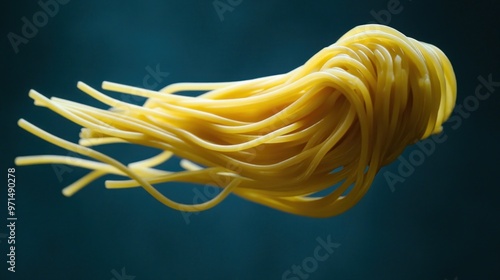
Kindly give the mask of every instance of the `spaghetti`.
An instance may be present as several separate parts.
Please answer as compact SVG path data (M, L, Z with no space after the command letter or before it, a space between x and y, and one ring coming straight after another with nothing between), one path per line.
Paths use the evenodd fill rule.
M95 160L53 155L16 157L16 164L21 165L56 163L69 164L91 170L89 174L64 189L62 194L70 196L99 177L108 174L122 175L129 179L105 182L107 189L141 187L162 203L180 211L201 211L215 206L231 193L251 201L290 213L314 217L328 217L342 213L357 203L369 188L380 168L396 159L407 146L442 130L442 125L452 113L456 97L456 82L451 64L442 51L432 45L414 40L387 26L365 25L353 28L332 45L321 50L303 65L285 74L234 82L212 83L179 83L170 85L159 91L155 91L108 82L103 82L102 89L149 98L143 106L134 105L109 97L81 82L77 85L80 90L111 107L108 111L58 98L48 98L31 89L30 94L36 105L45 107L83 127L78 145L56 137L24 120L19 120L19 125L36 136L63 148L86 156ZM172 201L153 186L167 182L186 182L219 186L222 191L211 200L197 204L185 204ZM111 143L129 143L157 148L162 151L156 156L126 165L89 147ZM172 155L180 156L184 171L168 172L154 167L170 159ZM192 97L174 94L183 91L207 91L200 96ZM324 196L324 190L332 190Z

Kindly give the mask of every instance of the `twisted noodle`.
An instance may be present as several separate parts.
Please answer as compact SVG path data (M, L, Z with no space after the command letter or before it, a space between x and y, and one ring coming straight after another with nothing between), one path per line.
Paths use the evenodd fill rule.
M46 107L83 127L79 146L52 135L21 119L19 125L30 132L54 144L98 161L60 156L26 156L15 159L18 165L53 163L69 164L92 170L89 174L63 190L68 197L103 174L114 174L126 176L131 180L106 181L106 188L127 188L140 186L165 205L183 211L200 211L214 206L231 193L252 201L290 213L314 217L326 217L342 213L358 202L368 189L379 169L397 158L406 146L441 131L443 122L450 116L456 99L456 82L452 67L446 56L435 46L414 40L389 27L377 25L357 26L343 36L334 44L321 50L302 66L285 74L250 80L222 83L179 83L170 85L158 92L109 82L103 82L103 89L149 98L143 106L132 105L109 97L83 83L78 82L78 88L98 100L110 106L111 110L103 110L57 98L47 98L33 90L29 93L37 105ZM159 192L153 185L173 181L215 185L223 189L215 198L203 203L190 205L174 202ZM157 148L163 151L155 157L126 165L85 146L110 143L130 143ZM166 161L174 154L185 159L180 162L186 171L170 172L152 168ZM179 91L208 91L197 97L173 95ZM333 191L323 196L316 194L331 187Z

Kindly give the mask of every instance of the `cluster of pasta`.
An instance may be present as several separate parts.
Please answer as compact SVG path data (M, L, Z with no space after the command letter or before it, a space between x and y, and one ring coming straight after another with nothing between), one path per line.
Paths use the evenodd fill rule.
M378 25L363 25L350 30L335 43L321 50L301 66L285 74L234 82L212 83L175 83L159 91L155 91L108 82L103 82L102 89L149 98L143 106L130 104L110 97L83 83L78 82L78 88L94 98L110 106L109 111L57 98L47 98L33 90L29 92L36 105L45 107L83 127L78 145L57 137L21 119L18 124L26 130L49 142L89 158L48 155L17 157L17 165L44 164L69 164L91 170L89 174L64 189L63 193L69 196L99 177L110 173L129 177L124 180L105 181L107 189L141 187L162 203L180 211L201 211L215 206L231 193L251 201L290 213L314 217L328 217L342 213L357 203L367 191L381 167L390 163L400 155L406 146L440 131L453 109L456 97L456 82L452 67L446 56L435 46L412 39L389 27ZM156 187L168 187L167 182L187 182L220 187L221 191L211 200L197 204L185 204L173 201L161 193ZM126 165L89 147L112 143L129 143L157 148L161 151L157 156ZM154 168L174 155L180 157L184 171L171 172ZM207 91L203 94L193 97L175 94L184 91Z

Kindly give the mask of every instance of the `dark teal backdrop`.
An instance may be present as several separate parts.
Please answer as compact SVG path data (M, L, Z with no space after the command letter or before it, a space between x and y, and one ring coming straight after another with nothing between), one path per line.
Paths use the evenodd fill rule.
M324 1L260 1L238 0L204 1L120 1L40 0L42 1L2 1L1 34L2 155L0 171L5 177L16 156L36 154L67 154L63 150L46 143L17 127L16 121L22 117L63 138L77 142L79 128L46 109L34 106L27 93L31 87L48 96L57 96L105 108L75 88L79 80L98 88L103 80L157 89L174 82L191 81L222 81L246 79L286 72L300 65L322 48L332 43L354 26L370 22L385 23L414 38L437 45L448 55L455 69L458 83L457 109L440 138L408 148L400 159L382 170L361 202L345 214L327 219L312 219L282 213L232 196L214 209L187 217L160 204L141 189L105 190L101 179L70 198L64 198L60 190L86 173L80 169L58 169L59 176L50 165L16 167L16 273L8 272L7 185L4 180L0 193L0 279L395 279L500 279L499 165L500 79L498 1L432 1L428 0ZM152 150L120 145L100 149L128 162L153 154ZM189 185L166 190L176 198L189 202L198 190ZM178 168L176 162L167 168Z

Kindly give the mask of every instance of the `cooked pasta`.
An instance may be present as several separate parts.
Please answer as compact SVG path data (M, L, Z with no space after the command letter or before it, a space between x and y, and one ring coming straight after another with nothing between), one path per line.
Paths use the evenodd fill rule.
M180 211L202 211L217 205L231 193L248 200L286 212L313 217L328 217L342 213L357 203L369 188L380 168L396 159L407 146L442 130L442 125L452 113L456 97L456 83L452 66L444 53L435 46L412 39L389 27L380 25L363 25L350 30L335 43L321 50L301 66L285 74L234 82L212 83L176 83L157 91L108 82L102 84L103 89L148 98L142 107L112 98L81 82L76 87L111 108L104 110L58 98L47 98L32 89L29 94L38 106L46 107L82 127L78 144L61 139L22 119L18 123L22 128L51 143L89 158L49 155L16 157L16 165L47 164L68 164L91 170L89 174L64 189L62 194L70 196L102 175L113 174L128 177L123 180L105 181L106 187L111 189L141 187L163 204ZM168 183L185 182L219 187L221 191L211 199L200 203L186 204L172 201L155 187L169 187ZM129 143L156 148L161 151L157 156L126 165L89 147L112 143ZM154 167L169 160L174 155L180 157L184 171L170 172ZM175 94L184 91L205 91L201 95L194 97Z

